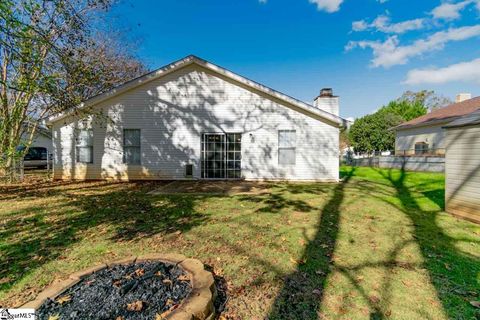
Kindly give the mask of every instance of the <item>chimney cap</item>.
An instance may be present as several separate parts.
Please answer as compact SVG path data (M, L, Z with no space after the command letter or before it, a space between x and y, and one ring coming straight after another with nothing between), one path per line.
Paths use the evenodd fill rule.
M322 88L320 91L320 97L333 97L333 89L331 88Z

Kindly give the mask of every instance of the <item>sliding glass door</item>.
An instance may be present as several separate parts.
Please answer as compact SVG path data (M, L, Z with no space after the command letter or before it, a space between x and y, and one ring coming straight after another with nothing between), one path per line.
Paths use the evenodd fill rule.
M206 133L202 135L201 146L202 172L201 176L205 179L237 179L241 178L241 133Z

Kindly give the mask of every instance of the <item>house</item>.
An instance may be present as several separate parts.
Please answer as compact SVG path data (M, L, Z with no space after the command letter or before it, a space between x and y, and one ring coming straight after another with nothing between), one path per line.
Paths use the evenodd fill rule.
M48 119L52 128L54 147L54 179L168 180L187 179L309 180L320 181L339 181L339 130L344 122L339 116L339 98L333 95L332 89L323 89L312 105L300 101L194 56L189 56L90 99L74 109Z
M41 126L37 128L35 136L30 146L31 147L41 148L45 148L49 154L53 152L52 136L48 128ZM26 140L29 138L24 135L22 140Z
M433 111L427 114L404 123L394 128L396 132L395 151L395 155L438 155L442 156L445 154L446 142L445 129L443 128L447 123L480 109L480 96L472 99L470 94L459 94L456 99L456 103L450 105Z
M446 133L446 165L445 169L446 177L446 211L455 215L475 222L480 223L480 110L479 110L454 121L444 126Z

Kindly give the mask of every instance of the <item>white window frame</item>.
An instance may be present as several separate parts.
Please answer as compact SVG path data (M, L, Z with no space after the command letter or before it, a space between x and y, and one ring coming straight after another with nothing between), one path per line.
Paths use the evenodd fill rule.
M93 164L94 162L94 139L93 130L91 129L82 129L78 130L75 148L76 157L75 158L76 162L78 163ZM81 148L89 148L91 157L89 161L80 161L79 157L80 155L79 149ZM91 140L90 144L86 143L86 144L81 143L80 138L82 132L86 132L91 133Z
M292 166L296 165L296 145L297 141L296 136L296 130L278 130L278 165L281 166ZM281 157L280 155L282 150L289 150L293 151L294 155L293 159L293 163L281 163ZM287 132L292 133L294 134L294 138L290 145L285 146L283 145L280 137L282 133L286 133Z
M142 131L141 129L131 128L124 128L123 131L123 139L122 143L123 155L122 163L128 165L141 165L142 163L142 150L141 145ZM137 145L128 145L128 147L125 143L125 132L128 131L134 131L134 130L139 132L139 144ZM126 148L138 148L139 156L139 163L128 163L126 157L126 151L125 153Z

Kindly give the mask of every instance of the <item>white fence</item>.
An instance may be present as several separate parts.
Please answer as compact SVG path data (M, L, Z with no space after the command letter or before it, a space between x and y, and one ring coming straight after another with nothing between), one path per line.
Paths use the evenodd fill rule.
M417 156L379 156L375 157L360 159L353 159L351 164L355 166L365 166L383 168L387 168L400 169L410 171L439 172L445 172L445 157Z

